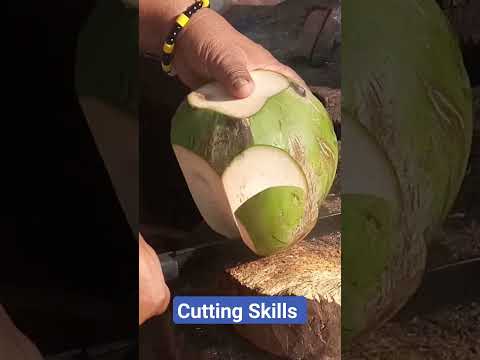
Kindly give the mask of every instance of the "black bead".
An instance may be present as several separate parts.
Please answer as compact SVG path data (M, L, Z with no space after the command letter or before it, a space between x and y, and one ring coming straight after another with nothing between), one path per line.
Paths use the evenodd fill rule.
M162 60L165 65L169 65L171 63L172 59L172 54L170 54L164 53L162 59Z

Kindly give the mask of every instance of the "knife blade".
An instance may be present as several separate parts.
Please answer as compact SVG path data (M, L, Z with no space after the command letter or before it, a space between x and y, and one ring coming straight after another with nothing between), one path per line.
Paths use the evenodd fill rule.
M199 250L203 250L206 248L212 248L224 245L232 240L225 238L220 238L220 240L212 241L196 246L175 251L161 253L157 253L162 269L166 283L172 281L179 277L182 269L186 262L194 256ZM341 212L335 212L329 213L319 217L318 222L326 221L327 222L333 218L341 215Z

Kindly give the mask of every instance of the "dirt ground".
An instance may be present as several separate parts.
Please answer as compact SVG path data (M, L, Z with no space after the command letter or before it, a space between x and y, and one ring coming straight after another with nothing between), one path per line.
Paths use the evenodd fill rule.
M463 305L452 305L430 314L416 316L408 320L391 321L355 345L350 351L343 354L341 359L348 360L445 360L472 360L480 358L480 302L471 302Z
M316 9L332 6L340 2L337 0L288 0L276 7L242 7L234 8L227 13L226 17L234 26L238 30L267 49L280 61L290 66L311 86L327 86L333 88L340 88L341 73L339 61L321 65L315 65L301 54L305 53L304 45L304 27L307 17Z

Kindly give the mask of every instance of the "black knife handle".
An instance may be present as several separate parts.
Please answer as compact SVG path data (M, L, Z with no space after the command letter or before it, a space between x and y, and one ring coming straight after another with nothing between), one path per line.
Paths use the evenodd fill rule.
M160 254L158 255L163 273L166 282L176 279L179 275L179 266L177 260L169 254L167 253L165 254Z

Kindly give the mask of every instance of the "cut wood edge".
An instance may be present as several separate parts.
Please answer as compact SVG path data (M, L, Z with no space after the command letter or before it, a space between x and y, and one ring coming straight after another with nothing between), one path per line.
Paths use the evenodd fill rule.
M236 332L258 347L273 354L291 359L338 359L341 351L341 272L340 215L321 220L309 237L287 250L268 257L252 261L226 269L228 292L233 295L268 296L306 296L308 304L308 322L304 325L263 325L235 326Z

